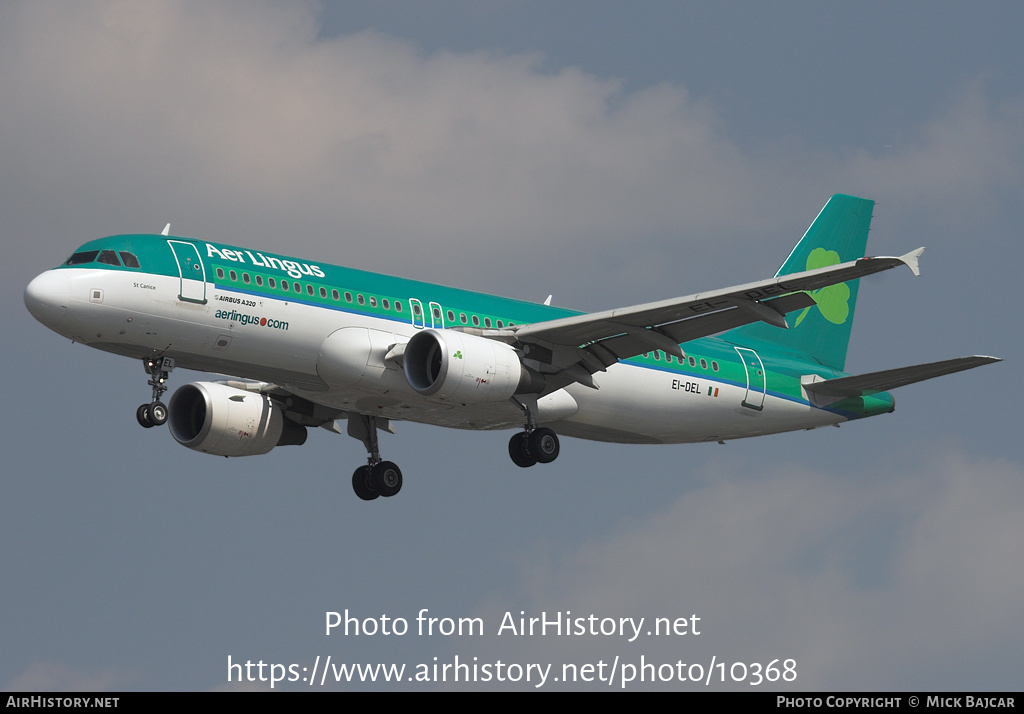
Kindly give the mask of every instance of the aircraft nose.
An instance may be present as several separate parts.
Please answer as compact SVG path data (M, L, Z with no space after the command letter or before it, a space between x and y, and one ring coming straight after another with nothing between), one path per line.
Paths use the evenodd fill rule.
M69 303L71 291L71 285L70 280L64 271L56 270L51 270L41 274L32 280L26 288L24 295L24 302L29 311L39 322L57 331L61 331L67 320L67 307Z

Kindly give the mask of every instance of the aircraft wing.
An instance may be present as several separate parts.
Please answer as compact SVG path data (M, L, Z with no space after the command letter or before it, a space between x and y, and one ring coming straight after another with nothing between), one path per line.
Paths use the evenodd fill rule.
M856 279L905 264L918 275L918 259L925 248L920 248L903 256L867 258L704 293L629 307L518 326L514 328L514 341L541 349L529 351L528 357L539 360L543 373L562 376L548 379L546 393L576 381L595 387L589 376L622 360L658 349L683 357L680 344L760 320L786 329L785 314L815 304L807 292Z
M865 396L893 389L913 383L995 362L1001 361L1000 358L985 356L971 356L865 374L805 383L804 388L815 396L830 399L839 399L848 397Z

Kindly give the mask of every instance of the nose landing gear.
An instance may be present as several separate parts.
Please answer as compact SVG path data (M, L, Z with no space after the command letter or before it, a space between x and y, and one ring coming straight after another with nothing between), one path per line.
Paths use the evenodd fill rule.
M151 378L147 383L152 386L152 403L140 405L136 413L138 423L145 428L162 425L167 421L168 413L167 407L159 400L168 388L165 384L169 374L174 368L174 360L169 357L159 357L157 358L147 358L143 360L144 367Z

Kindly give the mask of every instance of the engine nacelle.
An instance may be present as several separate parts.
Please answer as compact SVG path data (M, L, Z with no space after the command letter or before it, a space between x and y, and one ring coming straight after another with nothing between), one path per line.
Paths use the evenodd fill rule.
M452 330L425 329L418 332L411 338L404 350L403 369L409 385L419 394L441 400L469 404L493 403L506 400L516 393L524 380L525 370L516 351L505 343Z
M177 389L169 403L168 425L172 435L183 446L206 453L223 456L242 456L263 454L280 445L303 444L306 438L306 428L285 418L283 408L264 394L245 391L222 384L209 382L193 382Z

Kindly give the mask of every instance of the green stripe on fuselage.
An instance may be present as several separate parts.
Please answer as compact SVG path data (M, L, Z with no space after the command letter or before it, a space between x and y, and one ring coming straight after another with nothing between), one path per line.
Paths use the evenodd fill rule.
M583 313L577 311L397 277L193 239L145 234L110 236L83 244L77 251L128 250L138 257L141 267L137 269L94 263L69 267L148 273L179 278L178 267L167 240L194 244L205 265L207 281L220 290L257 296L268 299L300 303L409 324L431 325L431 302L442 307L444 327L486 328L485 319L491 319L491 326L534 323ZM624 360L627 364L675 374L685 379L702 379L746 388L747 374L731 342L714 337L695 340L682 345L687 357L693 357L696 364L692 367L658 351ZM803 360L793 351L777 349L759 339L754 346L766 367L767 394L806 405L799 378L813 372L829 379L844 374ZM825 408L853 419L892 410L892 397L885 393L859 399L846 399ZM425 314L414 320L410 299L419 300ZM280 289L281 280L289 281L289 291ZM447 311L453 311L455 320L448 319ZM352 296L351 303L344 298L346 292ZM357 303L360 293L366 302ZM277 287L268 286L272 277ZM264 285L255 284L258 275ZM702 358L708 367L699 367ZM475 315L480 325L472 323ZM294 291L298 282L301 292ZM314 287L311 296L307 286Z

